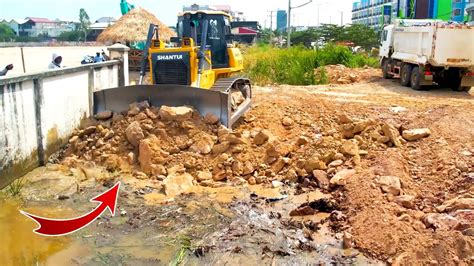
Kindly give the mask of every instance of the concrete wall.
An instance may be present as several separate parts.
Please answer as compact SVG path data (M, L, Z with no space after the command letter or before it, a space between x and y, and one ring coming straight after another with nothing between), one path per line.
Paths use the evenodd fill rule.
M51 154L64 144L74 129L78 127L85 118L89 117L92 109L92 93L95 91L124 85L124 73L120 73L122 62L117 60L107 62L49 71L28 75L22 75L4 78L0 78L0 133L0 188L16 178L45 163Z
M0 69L2 69L8 64L14 64L14 69L7 74L9 75L35 73L34 72L47 70L49 64L52 60L52 54L57 53L63 57L62 65L68 67L79 66L85 55L93 55L103 50L107 51L105 46L65 46L61 47L6 47L0 48L0 54L1 62ZM25 64L25 72L23 72L21 49L23 49L23 53Z

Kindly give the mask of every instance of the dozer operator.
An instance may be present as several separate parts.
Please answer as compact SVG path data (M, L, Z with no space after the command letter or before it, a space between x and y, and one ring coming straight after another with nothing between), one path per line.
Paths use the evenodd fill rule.
M243 69L243 58L240 50L232 45L231 22L231 16L225 12L204 10L184 12L178 16L177 31L177 37L172 38L173 47L167 47L164 42L159 40L159 28L155 25L150 25L140 73L140 81L138 85L117 88L96 92L94 96L94 111L99 112L104 110L123 111L132 102L147 100L152 106L178 106L185 105L192 106L203 115L210 112L220 118L221 123L229 128L251 107L252 92L250 80L240 75ZM148 64L150 72L151 85L142 85Z

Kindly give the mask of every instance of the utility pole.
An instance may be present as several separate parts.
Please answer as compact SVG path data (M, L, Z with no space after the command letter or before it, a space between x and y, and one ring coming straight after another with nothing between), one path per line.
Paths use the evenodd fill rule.
M307 5L311 3L312 3L313 0L310 0L307 2L298 6L292 7L291 4L291 0L288 0L288 12L287 16L288 16L287 34L287 47L290 48L291 46L291 11L292 9L296 9Z
M287 47L290 48L291 46L291 8L292 10L291 4L291 0L288 0L288 8L287 21L288 19L287 28Z
M343 25L343 11L340 11L341 15L341 28Z
M274 10L272 10L267 12L271 13L270 14L270 29L273 30L273 19L274 15L273 17L274 12L277 12Z

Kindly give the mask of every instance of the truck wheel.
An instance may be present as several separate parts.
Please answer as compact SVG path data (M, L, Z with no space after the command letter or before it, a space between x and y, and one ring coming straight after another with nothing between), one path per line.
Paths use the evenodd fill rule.
M467 86L461 86L457 88L453 88L454 91L465 92L469 92L471 89L471 87Z
M420 90L424 90L425 88L425 87L420 85L421 81L421 77L422 77L420 69L418 66L417 66L412 69L412 70L410 82L411 84L411 88L418 91Z
M390 79L394 76L390 74L389 73L389 61L388 59L384 59L382 63L382 67L383 77L385 79Z
M400 78L400 82L402 86L410 87L411 76L412 70L413 69L412 65L408 64L404 64L402 68Z

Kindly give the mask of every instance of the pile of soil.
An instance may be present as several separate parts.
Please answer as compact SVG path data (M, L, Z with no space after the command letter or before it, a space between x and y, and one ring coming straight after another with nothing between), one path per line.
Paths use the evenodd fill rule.
M330 84L349 84L363 82L367 82L372 81L381 77L381 74L379 69L369 67L359 68L349 68L343 65L331 65L323 66L328 76ZM315 69L317 76L320 69Z
M246 131L234 132L220 125L218 118L211 114L207 114L203 117L190 107L150 107L147 102L131 104L129 111L121 114L114 114L109 111L101 112L88 126L74 132L66 149L63 164L74 167L82 163L93 163L104 167L111 172L132 173L136 178L163 181L166 194L179 194L179 190L197 183L203 186L220 187L228 183L234 185L270 183L276 181L299 183L304 187L318 187L325 190L345 184L345 180L356 173L353 169L361 167L361 156L367 155L368 151L403 145L406 141L401 135L402 126L374 120L355 120L343 115L336 117L322 117L322 127L310 124L314 123L300 112L289 113L280 122L285 131L290 131L298 125L309 125L314 127L313 132L296 135L292 138L280 138L270 130L262 127L263 121L256 122L254 117L250 115L244 118L242 124L251 125ZM428 136L429 132L422 131L418 136L407 138L413 140ZM171 183L179 183L178 192Z

